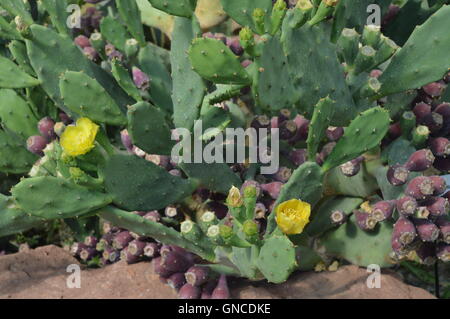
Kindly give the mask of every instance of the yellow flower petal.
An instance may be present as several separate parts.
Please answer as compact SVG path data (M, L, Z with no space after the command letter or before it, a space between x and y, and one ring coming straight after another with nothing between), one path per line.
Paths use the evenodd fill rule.
M295 199L280 203L276 209L276 221L279 227L284 233L288 235L292 235L299 234L303 232L305 226L309 223L309 219L311 211L311 207L308 203Z
M67 127L61 137L60 142L65 154L72 156L78 156L86 154L94 148L95 139L98 132L99 126L94 123L88 118L81 118L77 121L76 126L71 126Z

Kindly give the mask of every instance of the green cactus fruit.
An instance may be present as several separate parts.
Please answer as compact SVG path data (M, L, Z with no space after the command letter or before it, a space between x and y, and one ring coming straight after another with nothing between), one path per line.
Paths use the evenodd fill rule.
M36 76L35 72L31 66L27 53L25 44L23 42L16 40L12 40L8 45L8 47L15 61L24 72L34 77Z
M219 40L208 38L196 38L193 42L189 50L189 57L194 70L202 77L215 83L222 84L250 84L251 80L250 77L240 63L237 56L221 41Z
M142 236L146 236L154 238L168 245L174 245L183 248L200 256L204 259L212 262L215 261L215 255L212 247L205 242L192 242L184 238L181 233L172 228L163 225L163 224L151 221L135 214L118 209L112 206L108 206L99 210L99 215L106 220L111 222L113 225L127 229L128 229Z
M371 25L366 25L363 30L361 39L362 43L362 45L367 45L372 47L378 50L381 38L381 33L380 28L379 26Z
M23 1L10 0L0 0L0 6L7 11L13 16L19 16L23 21L26 25L30 25L34 23L33 19L27 8L27 7Z
M351 122L350 126L346 129L342 138L340 139L330 155L326 159L322 167L323 171L327 171L357 157L375 147L380 143L388 131L390 123L389 112L379 107L375 107L363 112Z
M284 53L282 46L278 37L273 37L264 45L260 60L260 71L257 73L259 78L258 82L258 93L261 106L268 110L277 111L286 108L291 108L299 100L299 94L289 76L290 68L287 58ZM280 77L279 75L283 74L286 76Z
M272 233L276 229L275 213L276 207L283 202L293 199L299 199L310 204L313 208L315 206L322 196L322 186L323 174L320 166L313 162L306 162L295 170L287 183L282 188L279 196L274 205L274 209L268 218L267 224L266 237Z
M192 16L196 8L197 0L180 0L176 1L158 0L149 0L152 6L155 8L165 12L171 15L184 17L189 18Z
M0 89L0 117L2 124L25 140L29 137L34 135L38 135L39 133L37 128L38 120L31 109L28 103L19 96L14 90L8 89Z
M270 21L270 15L272 8L272 0L221 0L223 8L228 15L235 21L239 24L243 26L249 26L253 31L258 32L253 19L253 13L255 9L260 9L264 11L267 19L265 23L268 24Z
M134 38L138 41L141 46L145 46L146 41L142 24L141 20L141 16L138 5L137 5L136 1L122 0L117 0L116 3L118 10L120 16L125 23L128 30Z
M131 38L130 34L127 31L125 27L121 24L117 22L117 20L110 16L107 16L102 19L100 26L101 33L105 38L109 42L115 46L115 48L123 52L125 51L125 44L127 39Z
M209 164L205 163L180 163L179 165L186 175L193 179L197 180L202 187L206 188L219 193L227 194L229 190L232 186L240 187L242 183L239 177L231 170L229 166L224 163L213 163Z
M0 237L4 237L26 231L32 228L41 224L42 220L39 218L31 216L20 209L15 205L11 198L5 196L0 193Z
M282 23L287 11L287 6L285 1L283 0L277 0L273 8L271 18L271 26L270 33L271 35L275 35L281 27Z
M0 87L6 88L10 88L15 89L31 87L39 85L41 82L37 79L34 78L22 70L14 63L8 59L0 56Z
M353 66L354 63L359 50L359 40L360 36L355 29L343 28L342 32L337 41L338 46L341 51L342 58L348 66Z
M261 248L257 263L259 269L267 280L272 283L282 283L286 281L290 275L297 267L295 248L292 242L285 236L273 236L266 240Z
M263 9L259 8L255 8L252 14L252 17L255 28L255 30L258 34L263 35L266 31L266 22L265 24L266 17L266 13Z
M202 231L198 225L192 221L191 220L187 220L183 222L182 222L180 226L180 231L184 238L185 238L190 241L194 242L200 240L203 236L204 235Z
M170 72L166 66L166 58L163 54L161 49L154 45L148 44L147 46L141 49L138 56L139 66L143 72L144 72L150 77L150 84L149 93L154 104L167 112L172 113L173 107L172 99L171 95L173 90L172 87L173 86Z
M287 15L292 15L292 18L288 20L290 21L288 25L292 28L299 28L305 24L311 17L311 13L313 12L314 6L311 2L310 0L299 0L293 10L288 10Z
M415 89L431 82L441 79L448 70L449 66L448 52L450 52L450 41L448 41L448 31L450 28L450 5L445 5L435 13L424 23L420 26L418 26L405 44L394 56L391 62L379 79L382 84L382 86L378 96L383 96L411 89Z
M69 15L67 10L68 6L67 0L42 0L42 4L44 8L48 13L53 24L59 33L66 35L70 34L70 31L67 25L67 20Z
M149 154L167 155L171 155L172 148L175 144L171 137L171 131L165 120L165 114L160 110L154 106L146 102L140 102L128 108L128 121L129 125L128 129L133 143L144 151Z
M39 157L29 152L25 147L24 141L19 138L11 133L4 131L0 131L0 171L4 173L20 174L28 172L29 170Z
M202 102L206 89L205 85L202 79L196 72L192 70L192 66L188 58L187 51L193 38L195 38L195 34L193 26L194 20L190 20L182 17L176 17L171 48L171 58L173 86L172 96L173 106L173 120L176 127L191 129L199 115Z
M332 213L336 211L340 211L347 215L349 215L363 203L363 198L354 197L334 196L329 198L328 198L323 202L320 205L313 213L311 218L311 222L307 225L305 229L305 233L312 237L316 237L320 236L324 233L333 228L336 227L333 223L331 217Z
M113 195L115 204L120 207L133 211L147 211L155 209L160 209L183 199L192 193L196 185L190 180L183 179L169 174L165 169L145 160L135 156L123 155L115 155L109 159L104 170L106 190Z
M326 253L334 257L343 258L355 265L366 267L372 264L376 264L382 267L389 267L393 266L389 261L389 255L392 250L391 243L392 223L387 221L379 224L374 231L368 232L360 229L356 224L354 215L352 215L348 222L342 226L325 234L319 241L319 245L325 248Z
M121 64L118 60L113 60L111 64L112 68L112 73L114 77L123 90L129 94L133 99L137 101L141 101L142 99L141 95L139 91L135 85L130 75L128 70L123 66Z
M376 50L373 47L369 46L364 46L360 47L354 63L354 67L353 71L356 75L362 73L360 72L369 71L374 67L375 63Z
M326 30L325 24L319 24L314 26L306 25L297 29L292 29L289 25L288 15L286 16L281 39L290 69L290 80L295 86L298 93L297 110L308 118L312 117L314 107L320 99L327 96L336 102L336 111L332 123L333 126L345 126L356 116L356 108L349 89L344 80L345 76L343 68L337 56L337 49L335 45L329 41L329 36Z
M380 44L378 48L377 49L377 53L376 53L374 65L379 65L386 61L394 55L399 48L399 47L395 42L388 38L383 35L381 35Z
M19 31L10 24L4 17L0 16L0 34L3 38L11 40L23 40L23 38Z
M307 140L308 150L308 157L310 161L314 161L319 147L322 141L325 137L327 128L329 127L333 117L335 110L335 102L328 97L320 100L317 104L314 109L313 116L310 123L308 136Z
M108 93L96 80L81 72L67 71L60 79L61 96L66 106L73 112L81 116L85 116L91 119L91 120L112 125L122 125L126 124L126 118L112 97Z
M79 216L94 211L111 203L111 196L103 193L97 192L87 188L79 186L63 179L48 176L46 177L25 178L12 189L12 195L18 206L26 212L34 216L48 220L52 219L69 218Z
M330 15L332 14L335 9L336 4L339 0L324 0L320 2L319 6L316 11L315 14L308 23L312 25L316 24L324 20Z

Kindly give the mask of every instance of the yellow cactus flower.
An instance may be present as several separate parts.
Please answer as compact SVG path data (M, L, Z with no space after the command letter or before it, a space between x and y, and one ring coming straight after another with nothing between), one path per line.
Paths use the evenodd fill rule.
M99 126L87 118L81 118L76 122L76 126L68 126L65 130L61 137L60 142L65 154L72 156L78 156L86 154L94 148L94 145Z
M282 232L288 235L293 235L302 233L305 226L309 223L309 219L311 211L311 204L295 199L293 199L282 203L277 206L276 211L276 221L278 225Z

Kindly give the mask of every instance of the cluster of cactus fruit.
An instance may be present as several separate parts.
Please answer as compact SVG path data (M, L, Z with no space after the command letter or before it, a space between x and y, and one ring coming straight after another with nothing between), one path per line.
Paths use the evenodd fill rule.
M311 270L317 265L339 258L361 266L376 264L387 268L403 258L415 258L427 264L437 259L446 262L450 259L449 202L445 175L450 171L450 113L449 58L450 7L443 1L427 1L419 21L405 19L416 0L410 0L400 8L385 0L335 0L250 0L135 0L84 1L78 25L69 28L67 6L83 1L60 0L24 1L0 0L0 122L0 172L24 177L9 193L0 196L0 237L26 231L47 220L62 219L79 236L89 235L84 242L74 244L71 251L84 261L108 264L122 259L129 263L152 259L157 273L184 298L228 298L226 275L279 283L286 281L294 270ZM194 131L198 120L215 133L202 135L200 143L206 143L229 128L279 129L281 166L275 174L262 174L262 164L236 160L232 163L179 163L170 157L176 141L172 140L177 127ZM384 16L382 27L367 24L367 6L376 3ZM98 241L88 225L100 220L111 226ZM226 148L237 146L233 143L221 145Z

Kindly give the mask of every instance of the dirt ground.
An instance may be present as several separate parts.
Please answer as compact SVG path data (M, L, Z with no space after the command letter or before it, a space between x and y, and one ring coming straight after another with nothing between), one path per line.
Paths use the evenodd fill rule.
M50 299L77 299L132 298L155 299L177 298L176 291L161 282L153 270L151 263L146 262L130 265L120 262L102 269L82 269L80 275L81 288L69 288L67 282L72 283L73 274L66 271L69 265L79 265L78 261L61 248L54 246L47 246L36 249L0 257L0 299L12 298L17 299L27 298ZM388 271L381 274L381 288L368 288L366 283L369 273L364 269L353 266L342 266L335 272L326 272L318 273L312 272L300 273L292 276L286 284L274 285L263 283L251 283L241 280L231 283L232 298L259 298L263 299L294 298L304 299L311 298L374 298L425 299L435 297L423 289L407 285L400 280L394 273Z

